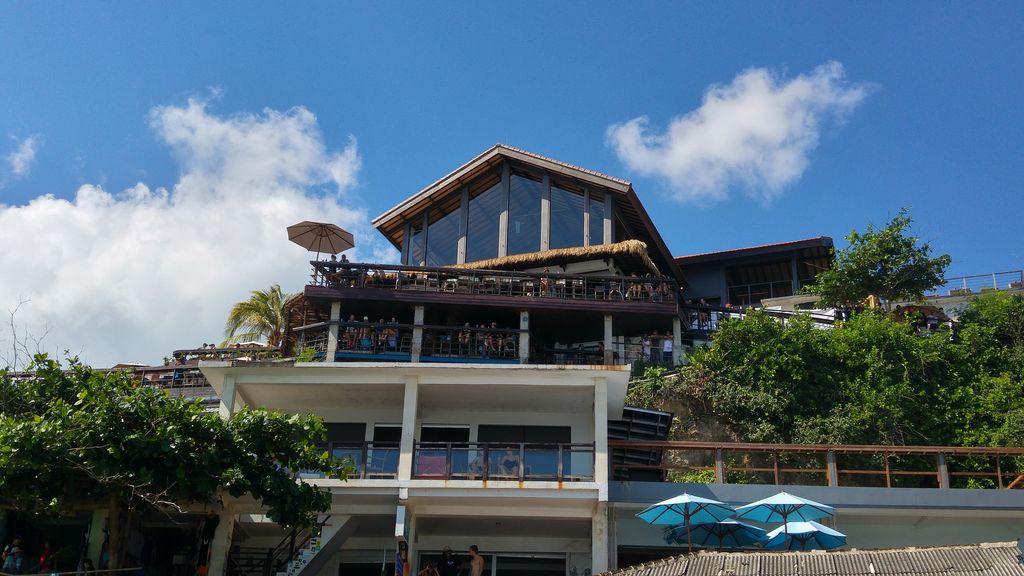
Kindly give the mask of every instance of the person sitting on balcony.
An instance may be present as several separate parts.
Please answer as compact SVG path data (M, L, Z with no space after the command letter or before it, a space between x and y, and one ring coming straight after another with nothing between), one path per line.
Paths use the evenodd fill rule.
M469 464L468 468L471 476L477 478L483 478L484 474L484 454L483 450L476 450L474 459Z
M345 254L342 254L341 257L340 262L345 264L350 263L349 260Z
M383 348L387 342L387 331L384 320L383 318L379 318L378 321L374 327L375 343L378 348Z
M338 261L336 255L331 253L329 261L333 263L337 262Z
M500 353L504 346L504 338L502 334L496 332L488 334L489 350L492 353ZM498 330L496 322L492 322L489 329Z
M385 330L388 349L397 350L398 323L396 318L392 317L387 328Z
M509 476L519 476L520 460L518 452L513 447L509 447L501 458L500 464L502 475Z
M468 354L470 350L471 327L468 321L464 325L463 329L458 332L457 339L459 347L459 354Z
M648 299L653 301L655 297L656 292L654 287L652 274L648 272L644 275L644 279L643 288L646 294Z

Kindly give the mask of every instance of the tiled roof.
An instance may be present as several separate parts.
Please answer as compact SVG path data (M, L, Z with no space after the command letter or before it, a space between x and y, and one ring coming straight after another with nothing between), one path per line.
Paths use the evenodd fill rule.
M604 574L618 576L896 576L942 575L949 576L1024 576L1024 567L1017 541L991 544L894 549L797 552L738 552L726 553L702 551L691 555L681 555L647 563Z

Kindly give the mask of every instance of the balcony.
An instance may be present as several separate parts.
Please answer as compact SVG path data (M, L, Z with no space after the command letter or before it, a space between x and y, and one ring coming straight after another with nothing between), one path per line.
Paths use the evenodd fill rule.
M335 458L348 460L354 470L350 470L349 479L395 479L397 474L399 455L399 444L395 443L364 441L366 442L330 442L321 447ZM302 474L302 478L316 478L321 476Z
M341 297L348 299L386 300L414 302L456 302L507 307L514 301L516 306L562 309L600 309L628 311L633 310L657 313L674 313L679 288L674 280L666 277L608 276L589 276L566 274L389 265L312 261L313 272L306 296Z
M417 443L414 449L413 475L415 479L507 481L593 482L594 478L594 443L433 443Z
M609 440L609 448L613 449L612 471L614 477L622 479L657 477L688 483L713 483L838 486L902 488L965 488L1024 489L1024 448L921 446L771 444L710 442ZM659 463L640 463L625 456L630 450L645 450L660 457Z
M980 293L1003 290L1020 291L1024 290L1024 269L1015 271L999 272L977 275L947 278L943 284L935 288L934 292L927 294L926 298L931 299L945 297L967 296Z

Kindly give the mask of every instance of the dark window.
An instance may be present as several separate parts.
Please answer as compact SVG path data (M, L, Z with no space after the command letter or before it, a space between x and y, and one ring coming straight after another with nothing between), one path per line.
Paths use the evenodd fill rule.
M374 428L373 442L390 442L397 443L401 441L401 433L402 429L400 425L376 425Z
M604 222L605 212L604 197L603 193L592 190L589 193L589 245L598 245L605 242L604 235Z
M460 427L422 426L420 433L420 442L447 442L464 443L469 441L469 427Z
M507 255L535 252L539 251L540 245L540 212L543 183L538 179L520 174L511 174L509 205L507 249Z
M563 248L579 246L583 246L583 233L584 197L581 190L574 190L569 187L551 185L551 196L550 237L549 248Z
M571 443L571 427L565 426L529 426L507 425L480 425L478 431L478 442L541 443Z
M365 433L366 423L325 423L328 442L363 442L365 439Z
M457 263L458 242L460 231L460 213L459 204L460 194L455 194L439 206L430 210L427 238L426 265L431 266L440 266L451 265Z
M499 218L504 206L505 201L499 175L489 175L471 187L468 211L467 250L466 261L470 262L497 257L498 249Z

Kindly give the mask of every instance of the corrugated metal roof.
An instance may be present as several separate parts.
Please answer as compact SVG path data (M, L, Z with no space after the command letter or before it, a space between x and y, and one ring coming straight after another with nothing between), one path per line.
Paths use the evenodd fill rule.
M1021 557L1021 550L1015 541L991 544L874 550L848 550L828 552L700 552L667 558L604 574L618 576L898 576L940 575L953 576L1024 576L1024 562Z
M819 236L810 238L745 247L680 256L673 257L678 264L688 264L693 262L712 258L716 259L741 256L748 252L779 249L778 250L791 249L808 245L832 245L832 238L828 236Z

